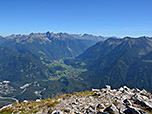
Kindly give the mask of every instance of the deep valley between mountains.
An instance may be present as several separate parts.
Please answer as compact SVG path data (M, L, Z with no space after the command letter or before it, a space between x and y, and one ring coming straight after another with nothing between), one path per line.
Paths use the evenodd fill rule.
M150 92L152 92L152 38L146 37L133 38L127 37L123 38L95 36L88 34L80 35L74 34L60 33L56 34L48 32L46 33L32 33L29 35L13 35L6 37L0 37L0 107L17 102L41 100L52 98L66 94L71 94L74 92L86 91L86 90L90 91L93 87L99 89L107 85L111 85L112 89L121 87L126 86L130 88L134 88L145 89ZM136 106L136 108L129 107L131 108L125 108L125 110L138 110ZM113 104L111 108L116 108ZM134 104L138 105L138 102ZM104 104L104 109L106 108ZM133 91L132 89L128 90Z

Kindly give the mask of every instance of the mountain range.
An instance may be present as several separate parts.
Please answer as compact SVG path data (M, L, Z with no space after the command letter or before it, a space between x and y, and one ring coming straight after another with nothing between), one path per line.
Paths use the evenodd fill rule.
M106 84L109 84L113 86L111 87L117 88L121 86L126 85L130 87L134 87L145 88L149 90L151 90L152 84L152 72L151 68L152 62L152 39L147 37L133 38L125 37L127 38L119 39L115 39L111 38L105 41L97 43L97 44L89 48L83 53L77 57L76 58L75 60L68 60L66 61L69 65L71 61L71 63L76 66L77 65L73 63L78 63L83 61L86 65L85 66L88 70L81 75L84 79L85 80L89 82L90 86L98 88L96 87L102 87Z
M48 77L48 73L53 71L51 69L47 70L46 66L41 63L51 63L52 60L58 60L68 58L73 58L85 51L87 48L93 45L97 42L103 40L107 39L106 38L101 36L95 36L87 34L79 35L75 35L64 33L58 33L56 34L48 32L46 33L32 33L28 35L13 35L5 37L0 37L0 46L1 51L0 56L1 60L0 61L2 67L1 70L1 79L4 80L8 80L12 81L13 80L18 81L22 79L27 80L25 79L29 80L35 77L35 79L39 79L39 75L45 79L44 77ZM38 72L33 75L34 71L35 73L37 68L40 72ZM24 76L29 77L24 79ZM34 69L35 67L35 71L30 69ZM28 74L32 76L27 76Z
M52 33L49 32L45 33L32 33L28 35L14 35L8 36L4 38L2 37L0 38L0 42L1 46L10 48L20 53L25 54L31 55L32 57L38 59L39 61L41 56L42 57L46 59L53 60L60 59L64 59L68 57L72 57L72 58L77 56L80 54L89 47L98 42L99 41L107 39L105 38L107 37L88 35L90 34L76 35L75 33L75 35L64 33L59 33L55 34L51 32Z
M71 73L77 77L74 78L77 78L79 74L84 70L82 69L76 69L72 67L65 65L62 61L67 58L73 58L82 53L89 47L100 41L107 39L106 37L99 36L95 36L88 34L79 35L75 34L61 33L56 34L51 32L47 32L45 33L32 33L28 35L12 35L5 37L0 36L0 67L0 96L5 97L12 97L16 98L20 101L27 99L33 100L37 98L47 98L53 96L57 94L57 92L61 94L64 87L67 85L65 76L67 77L71 77ZM40 92L42 93L40 95L35 93ZM0 106L6 105L3 102ZM70 87L67 91L71 91ZM40 91L44 89L45 91L42 92ZM10 83L4 83L8 81ZM1 99L0 97L0 101L4 101ZM60 88L61 85L63 88Z
M131 88L136 87L142 89L144 88L150 91L152 90L152 38L143 36L144 37L135 38L127 37L123 38L95 36L88 34L79 35L75 34L61 33L54 34L56 33L46 32L48 33L32 33L28 35L13 35L6 37L0 37L0 67L0 101L2 101L1 97L8 100L8 97L11 97L11 100L17 99L19 102L25 100L29 100L44 99L60 95L66 93L71 93L77 91L81 91L90 90L93 88L102 88L105 84L111 85L112 88L117 88L126 85ZM9 102L0 104L0 106L3 106Z

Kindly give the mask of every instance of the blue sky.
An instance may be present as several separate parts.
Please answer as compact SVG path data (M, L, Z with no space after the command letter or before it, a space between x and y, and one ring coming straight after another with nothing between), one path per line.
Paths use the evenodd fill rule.
M152 0L0 0L0 35L5 36L12 34L28 34L32 32L44 32L49 31L57 33L58 32L76 33L80 34L84 33L88 33L96 35L111 36L117 36L121 37L128 36L135 36L135 37L144 35L148 36L152 36L152 10L151 8L152 4Z

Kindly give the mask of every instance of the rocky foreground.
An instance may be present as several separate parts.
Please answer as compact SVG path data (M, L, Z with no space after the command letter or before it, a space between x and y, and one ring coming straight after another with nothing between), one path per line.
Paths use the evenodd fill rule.
M101 89L92 89L92 91L80 92L76 92L72 94L65 94L59 97L54 98L41 101L40 100L34 101L25 101L21 103L15 103L6 107L4 107L0 109L0 113L5 114L13 113L14 114L65 114L152 114L152 95L151 93L144 90L135 89L131 89L125 86L118 89L111 89L110 86L105 86L105 88Z

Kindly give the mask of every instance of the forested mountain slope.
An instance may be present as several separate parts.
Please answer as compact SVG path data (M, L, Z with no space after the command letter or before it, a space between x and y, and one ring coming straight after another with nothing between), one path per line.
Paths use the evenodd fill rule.
M83 66L88 69L87 71L82 74L81 75L86 82L92 87L102 87L106 84L110 84L113 88L119 87L123 85L127 85L131 87L137 87L142 88L144 87L150 90L152 86L152 72L151 68L152 54L152 39L147 37L133 38L125 37L127 38L119 39L115 39L111 38L103 42L100 42L86 50L86 51L75 59L73 60L66 60L64 61L68 64L72 64L76 66L75 64L78 64L79 62L83 62L87 65Z

